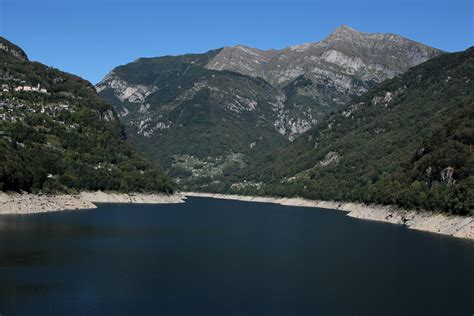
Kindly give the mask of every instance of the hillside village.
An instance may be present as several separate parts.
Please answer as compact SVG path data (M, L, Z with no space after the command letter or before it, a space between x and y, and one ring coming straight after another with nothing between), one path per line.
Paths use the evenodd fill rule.
M42 88L40 84L36 85L29 85L25 84L21 85L1 84L0 95L0 121L9 122L21 122L25 120L29 114L43 114L50 118L52 118L60 124L65 124L62 120L58 119L62 111L74 112L70 105L65 102L57 103L58 102L50 103L38 98L40 95L50 95L46 88ZM36 93L38 97L26 97L31 93ZM75 128L72 125L71 128Z
M40 114L45 114L50 118L54 118L59 124L65 124L60 120L56 120L62 111L74 112L70 105L64 102L60 103L55 102L53 103L46 102L36 97L26 97L29 101L24 98L30 93L49 95L48 90L39 84L35 85L24 84L26 83L17 79L13 81L11 77L7 82L0 85L0 96L3 96L0 100L0 121L11 122L22 122L29 114L27 113ZM18 82L22 84L17 85ZM24 95L21 93L27 93Z
M39 84L35 86L26 85L22 85L14 87L11 86L7 84L2 84L1 87L1 91L4 92L16 91L16 92L20 91L31 92L44 93L48 93L47 89L46 88L42 88Z
M63 103L56 104L56 103L39 104L35 103L26 103L15 98L10 98L12 99L0 100L0 121L15 122L24 121L24 118L30 113L44 114L51 118L55 118L59 116L62 111L74 112L70 105ZM64 122L55 120L60 124L64 124Z

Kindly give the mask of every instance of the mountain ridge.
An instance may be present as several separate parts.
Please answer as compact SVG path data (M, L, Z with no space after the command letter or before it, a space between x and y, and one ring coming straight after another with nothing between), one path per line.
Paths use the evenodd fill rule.
M270 65L276 61L278 67L285 66L280 59L288 57L287 54L293 54L292 58L298 58L298 53L305 53L313 49L312 56L323 55L323 51L335 51L340 52L339 56L330 55L324 57L326 61L337 62L337 57L346 58L341 54L348 49L353 57L362 57L357 48L366 45L372 49L376 50L378 45L385 43L390 44L396 43L414 55L412 60L408 60L404 66L404 70L421 62L443 52L417 42L395 34L373 33L366 33L358 31L345 25L339 27L324 39L318 42L310 42L298 45L294 45L279 49L262 50L242 45L224 47L206 67L210 69L221 70L230 70L252 76L258 76L277 86L284 86L288 81L305 74L308 70L301 66L301 64L291 64L290 67L299 70L282 76L282 71L272 74L276 69ZM232 60L240 58L239 50L248 55L246 59L250 59L248 54L256 57L254 65L238 65ZM390 76L393 76L395 71L400 71L400 67L396 67L392 66L389 70L391 71ZM315 64L315 60L305 60L306 63L305 68L310 64ZM271 69L267 70L264 67L269 65ZM410 52L410 50L414 50L417 52ZM383 77L382 81L388 77ZM254 69L253 73L250 69Z

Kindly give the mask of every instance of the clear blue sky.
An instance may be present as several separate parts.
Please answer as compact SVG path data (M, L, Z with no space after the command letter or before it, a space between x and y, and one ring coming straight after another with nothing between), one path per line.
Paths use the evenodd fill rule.
M473 0L364 0L342 1L256 0L252 1L222 0L129 1L95 0L0 0L0 35L21 46L32 59L81 76L95 83L116 66L132 61L137 58L194 52L202 52L227 45L244 44L262 49L275 48L306 42L320 41L342 23L364 32L387 32L396 33L447 51L458 51L474 45Z

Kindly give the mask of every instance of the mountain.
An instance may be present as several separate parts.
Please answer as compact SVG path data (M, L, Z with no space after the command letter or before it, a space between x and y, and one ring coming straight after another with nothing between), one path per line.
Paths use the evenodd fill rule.
M221 185L220 189L243 193L275 195L296 195L316 199L364 202L399 205L403 207L439 210L462 214L474 213L474 157L473 153L474 135L474 47L462 52L442 55L410 69L405 73L383 83L329 115L314 128L300 137L294 142L258 162L238 179L228 179L228 187Z
M393 34L369 33L363 33L343 25L337 29L328 37L320 42L293 46L280 50L272 50L264 51L243 46L225 47L207 64L206 68L218 70L228 70L254 77L261 77L274 86L282 88L293 85L296 79L307 81L309 88L300 95L310 95L318 100L319 106L330 105L347 101L347 98L365 92L372 85L392 77L397 74L403 72L409 68L434 57L440 54L438 50ZM321 85L326 89L332 90L334 95L328 95L326 91L320 92Z
M142 158L125 138L123 128L113 108L100 97L92 84L78 77L35 62L31 62L21 48L0 37L0 191L53 192L69 192L77 190L157 191L173 192L175 185L162 171L158 166Z
M370 87L407 69L442 53L438 50L396 35L386 34L365 34L343 25L321 42L289 47L285 49L264 51L239 45L210 51L206 53L152 58L141 58L131 63L114 68L96 87L98 92L113 105L133 142L149 157L160 162L169 173L177 178L185 189L196 189L213 182L216 178L243 168L277 148L290 142L319 122L326 114L367 91Z

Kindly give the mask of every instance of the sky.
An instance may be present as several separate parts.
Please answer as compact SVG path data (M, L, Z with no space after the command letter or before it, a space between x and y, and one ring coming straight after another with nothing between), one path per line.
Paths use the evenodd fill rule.
M198 53L225 46L242 44L262 49L279 48L307 42L316 42L323 39L339 26L344 24L363 32L394 33L448 51L460 51L474 45L474 0L328 0L322 1L312 0L165 0L117 0L0 0L0 35L22 47L31 59L77 75L96 83L115 67L132 61L138 58L189 53Z

